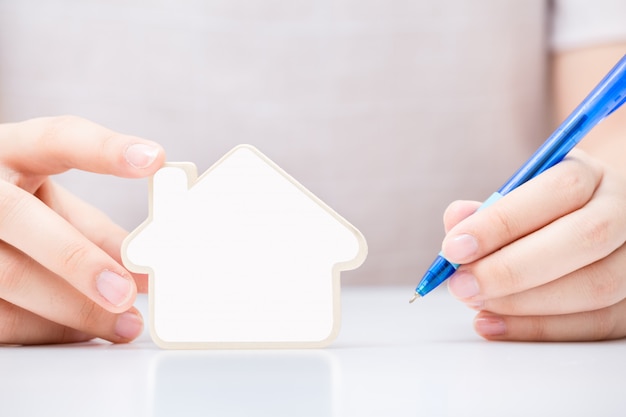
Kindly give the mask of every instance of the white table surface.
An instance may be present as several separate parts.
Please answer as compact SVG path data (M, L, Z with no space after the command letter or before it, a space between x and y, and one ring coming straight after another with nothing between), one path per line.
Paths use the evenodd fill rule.
M503 343L487 342L475 335L471 327L472 312L452 299L445 291L438 291L411 305L407 303L412 288L363 288L343 287L343 321L339 337L329 348L317 350L165 351L155 346L146 332L137 342L126 345L113 345L97 341L78 345L0 348L0 416L273 416L382 416L622 416L626 414L626 341L566 344ZM137 305L145 311L146 299L140 299Z

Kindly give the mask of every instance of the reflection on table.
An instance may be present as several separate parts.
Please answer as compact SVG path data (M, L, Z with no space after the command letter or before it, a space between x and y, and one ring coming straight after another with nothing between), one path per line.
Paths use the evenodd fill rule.
M472 312L440 290L412 305L408 304L411 288L359 288L343 288L343 318L340 336L328 349L315 350L165 351L156 347L146 334L130 345L112 345L99 341L68 346L0 347L0 416L217 416L221 417L240 416L500 416L556 415L579 416L622 416L626 407L622 379L626 371L626 341L566 344L502 343L486 342L474 334L471 327ZM146 300L141 298L137 306L146 312Z

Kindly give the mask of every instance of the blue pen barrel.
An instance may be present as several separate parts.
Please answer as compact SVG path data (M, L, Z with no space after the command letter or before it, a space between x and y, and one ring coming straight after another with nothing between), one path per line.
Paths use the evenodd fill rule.
M596 125L626 102L626 54L560 126L530 158L498 191L501 195L505 195L514 189L561 161L582 138Z
M578 119L567 125L562 125L529 159L498 191L503 196L561 161L567 154L580 140L585 135L580 133L582 128L589 119L585 114L581 114Z

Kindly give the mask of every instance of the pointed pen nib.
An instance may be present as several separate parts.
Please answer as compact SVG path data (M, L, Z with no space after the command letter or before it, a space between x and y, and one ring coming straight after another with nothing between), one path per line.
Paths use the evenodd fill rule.
M411 299L410 298L409 303L413 303L416 299L421 298L420 294L416 292L415 293Z

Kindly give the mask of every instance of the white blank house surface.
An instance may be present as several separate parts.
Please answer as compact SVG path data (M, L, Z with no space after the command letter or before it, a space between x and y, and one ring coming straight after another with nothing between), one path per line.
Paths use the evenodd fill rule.
M157 345L168 348L213 348L302 347L326 346L338 335L340 316L340 271L357 268L366 258L367 246L361 233L251 145L239 145L198 178L195 166L189 163L169 163L151 178L149 218L125 240L122 251L124 262L131 271L149 274L150 284L149 292L151 333Z

